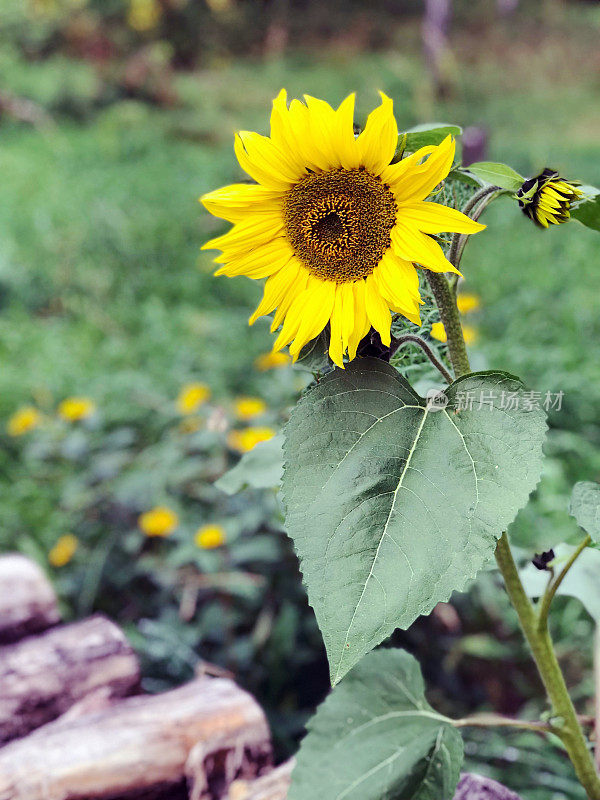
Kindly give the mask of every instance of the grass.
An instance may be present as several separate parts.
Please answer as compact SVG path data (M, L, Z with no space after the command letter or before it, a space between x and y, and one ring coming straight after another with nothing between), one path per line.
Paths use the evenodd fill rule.
M183 106L164 111L132 101L120 102L78 123L60 118L49 128L33 129L2 121L0 242L0 417L3 421L21 404L32 401L48 411L69 394L93 396L107 420L124 424L172 401L181 385L192 379L209 383L218 399L241 393L256 393L281 406L289 401L290 391L275 391L251 366L254 356L269 349L273 340L264 321L249 329L246 321L261 289L248 279L213 278L210 254L199 252L200 243L226 228L202 210L196 199L205 191L242 177L233 157L232 132L240 127L265 132L270 100L283 85L294 96L306 91L335 103L356 89L360 117L375 104L377 88L393 96L397 115L404 127L430 119L485 127L489 133L489 159L506 161L527 175L548 164L588 183L600 185L600 143L597 138L599 82L584 66L593 56L600 20L591 6L572 29L554 28L535 38L527 27L516 38L501 27L492 34L468 29L457 38L456 93L445 104L433 101L409 31L395 51L362 55L340 47L258 63L237 61L176 79ZM534 389L565 392L563 411L553 414L546 473L536 500L514 528L515 539L530 548L577 533L564 511L571 485L576 479L600 479L600 368L598 359L600 276L598 235L573 223L547 232L537 231L510 201L502 200L486 213L487 230L469 244L463 264L467 288L480 294L483 308L473 319L480 333L472 354L473 368L499 367L519 375ZM45 487L4 462L0 493L10 546L19 546L19 531L44 527L59 497L56 486ZM9 70L17 88L36 90L36 77ZM558 636L568 649L570 626ZM49 80L42 85L43 100L52 87ZM557 75L556 61L566 67Z

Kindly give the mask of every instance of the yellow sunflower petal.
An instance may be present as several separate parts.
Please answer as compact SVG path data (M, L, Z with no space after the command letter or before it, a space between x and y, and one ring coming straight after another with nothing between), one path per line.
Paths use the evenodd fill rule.
M340 165L345 169L357 169L360 165L360 151L354 133L354 118L355 94L351 94L341 103L336 113L336 150Z
M353 328L348 340L348 353L350 360L355 358L358 346L360 342L366 335L370 329L371 325L366 312L365 289L366 282L362 279L349 285L353 288L354 302L353 306L354 312L354 321Z
M305 125L300 125L287 107L287 92L283 88L273 102L273 107L270 120L271 139L281 152L285 154L288 161L297 171L299 178L305 171L305 162L298 137L302 135Z
M398 219L412 223L419 230L428 234L434 234L444 232L453 232L469 234L483 230L486 226L474 221L459 211L434 202L417 201L410 203L398 203Z
M426 234L406 225L396 224L391 233L392 245L397 255L404 259L418 263L434 272L452 272L460 274L445 256L439 244Z
M331 316L335 295L336 284L329 281L321 281L315 278L307 289L307 297L301 313L301 321L292 344L289 349L292 356L296 358L304 345L320 334L327 324Z
M268 188L275 189L288 189L298 178L298 172L278 147L269 138L253 132L243 131L236 134L234 147L236 155L241 166L254 180Z
M402 203L414 200L422 200L428 196L438 184L446 178L452 166L455 153L455 141L449 135L441 144L436 147L421 167L413 172L407 172L403 180L396 182L392 189L398 202Z
M382 297L378 289L373 275L369 275L365 281L365 304L367 315L372 325L379 333L382 341L385 346L389 346L391 342L391 318L389 306Z
M295 256L291 263L297 265L298 269L297 275L289 285L288 290L284 293L282 298L278 305L269 331L273 332L277 330L284 320L288 310L296 298L306 289L310 275L308 271L300 261Z
M333 308L331 313L330 324L330 339L329 354L333 362L340 368L344 368L343 355L345 349L343 339L343 303L342 288L343 284L336 285Z
M402 181L408 174L422 174L426 169L426 163L421 163L425 158L436 150L436 145L429 145L421 148L413 154L402 159L397 163L388 165L380 174L381 180L393 190L396 185Z
M274 274L268 278L265 284L263 298L254 312L249 319L249 324L252 325L259 317L270 313L279 305L290 286L292 286L298 277L299 267L298 262L293 257L286 264Z
M361 165L377 176L391 161L398 143L398 132L397 125L393 112L393 101L382 92L380 92L382 101L380 106L369 114L365 128L361 133L356 141L360 153Z
M372 274L374 280L381 295L393 310L402 314L412 321L420 321L419 307L420 299L417 288L416 296L412 286L407 286L402 277L401 270L397 268L392 256L387 253ZM410 263L410 268L417 279L418 288L418 278L414 266Z
M294 297L286 313L282 329L273 347L274 352L294 341L289 353L296 356L304 344L318 334L325 326L331 313L335 289L335 284L331 282L326 282L310 277L305 289Z
M347 348L355 326L355 292L352 283L339 284L338 290L341 294L342 308L342 336L344 347L344 352Z
M259 279L272 275L283 267L293 256L293 252L287 240L282 236L263 245L256 247L247 253L230 260L216 271L215 275L226 275L230 277L242 275L255 279Z
M237 223L225 234L212 239L203 244L201 250L216 249L225 251L229 248L246 250L253 245L264 243L278 235L285 225L281 212L267 212L263 214L252 214L245 219Z
M250 184L232 184L203 195L200 200L210 213L231 222L237 222L242 220L250 213L272 212L277 210L280 206L282 197L281 191L274 189L268 189L262 186Z
M330 168L338 166L340 162L337 147L337 123L336 112L327 102L305 94L305 100L309 113L309 122L312 140L324 158L322 168Z

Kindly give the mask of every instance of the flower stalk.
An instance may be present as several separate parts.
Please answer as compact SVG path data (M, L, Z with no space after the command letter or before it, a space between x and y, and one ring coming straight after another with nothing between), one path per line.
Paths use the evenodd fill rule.
M589 542L589 536L580 546L548 589L540 606L540 613L536 612L523 587L510 547L507 534L503 533L498 542L495 554L498 567L502 574L510 601L517 613L520 625L529 646L555 715L561 722L552 730L561 740L574 767L577 777L587 793L589 800L600 800L600 778L567 688L547 626L547 617L550 604L558 587L579 554ZM445 275L428 272L427 276L433 291L447 335L450 359L457 378L469 372L470 367L455 296ZM493 196L491 192L488 196L467 204L471 212L478 208L478 204Z

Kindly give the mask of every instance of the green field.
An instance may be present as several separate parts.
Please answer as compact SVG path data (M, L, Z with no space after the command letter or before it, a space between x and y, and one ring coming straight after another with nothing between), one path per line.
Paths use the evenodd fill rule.
M202 241L226 229L196 202L201 193L242 177L233 155L232 133L239 128L266 132L270 101L283 85L291 96L307 92L336 103L357 90L359 115L368 113L380 88L393 97L400 127L430 120L484 127L489 132L488 158L507 162L526 175L550 165L569 177L600 186L600 83L597 74L581 68L594 56L600 21L592 6L574 15L567 35L559 19L540 44L527 26L515 39L504 28L481 37L467 30L457 38L454 95L445 102L433 101L415 46L414 30L400 40L396 49L377 54L357 53L343 46L259 62L239 60L175 77L181 104L165 110L128 99L92 112L83 121L64 115L37 129L4 119L0 128L0 418L3 424L20 405L33 403L51 417L58 402L71 394L95 399L106 436L133 430L133 445L106 446L114 461L124 458L124 482L115 464L100 495L97 475L90 477L88 457L98 460L104 446L97 429L93 445L70 440L58 457L56 432L37 445L3 436L4 454L0 459L1 547L22 550L43 561L59 535L71 531L81 539L80 553L66 570L53 572L69 616L105 608L127 627L138 646L152 637L160 643L148 648L147 685L158 688L189 676L200 636L211 640L210 656L235 669L268 707L284 749L289 747L324 685L322 658L312 617L304 624L305 606L289 544L274 552L266 536L246 563L268 562L271 587L288 595L276 601L264 635L228 609L225 625L238 632L236 642L213 642L218 610L192 627L181 624L167 641L177 609L174 573L187 560L190 545L180 538L180 561L167 549L148 550L133 534L137 512L172 495L190 526L215 516L230 519L234 538L259 529L273 537L278 511L259 500L223 502L206 488L225 466L220 445L202 442L201 488L188 486L196 462L173 431L172 404L181 386L193 380L208 383L217 402L225 406L238 394L259 395L269 403L269 424L279 426L304 380L290 369L262 375L252 366L256 356L269 350L273 340L264 319L249 329L246 321L260 295L260 286L246 279L213 278L210 253L200 252ZM462 263L466 289L481 295L482 307L470 320L479 331L472 353L472 368L499 367L519 375L532 389L564 393L563 408L552 415L547 470L538 496L514 529L516 543L535 530L541 541L566 539L575 528L563 510L575 479L600 480L600 313L600 241L597 234L574 223L545 232L536 229L507 198L486 213L487 230L473 239ZM9 87L44 103L65 66L13 63L8 57L2 61ZM295 681L307 664L320 680L314 692L286 686L286 671L293 660ZM138 567L107 578L108 550L116 547L124 559L141 553ZM574 652L590 631L563 621L559 636L564 653ZM75 63L69 93L86 92L87 70ZM126 521L104 515L108 497L126 507ZM277 559L283 559L293 589L277 586ZM170 481L183 451L187 473ZM199 561L206 572L223 569L221 561ZM179 659L166 657L170 647L181 647ZM87 478L77 485L80 466ZM581 622L579 610L566 615ZM578 661L572 677L582 677ZM142 616L151 626L137 627Z

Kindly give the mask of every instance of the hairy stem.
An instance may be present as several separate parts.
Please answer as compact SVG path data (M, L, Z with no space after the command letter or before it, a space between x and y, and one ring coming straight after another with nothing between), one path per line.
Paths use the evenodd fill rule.
M403 344L410 343L417 344L423 351L429 360L433 365L442 375L446 381L450 384L453 380L451 375L440 360L437 357L427 342L421 337L415 334L404 334L396 338L392 338L390 349L390 355L393 355Z
M556 729L550 722L540 721L529 721L516 719L496 714L479 714L474 716L458 719L452 721L453 726L458 728L467 727L507 727L519 729L529 730L542 733L557 733Z
M561 740L573 765L578 778L587 793L589 800L600 800L600 780L554 651L553 644L546 625L540 629L538 616L524 590L510 547L507 536L504 532L498 542L495 555L498 566L503 576L508 595L517 613L522 630L528 643L551 704L554 715L561 721L554 731ZM427 272L447 335L450 357L456 377L467 374L470 368L454 292L443 274Z
M542 633L547 629L549 609L553 599L559 587L570 569L578 557L591 542L591 537L588 535L580 544L569 558L565 565L556 578L550 579L545 592L540 602L538 617L538 631Z
M600 779L597 773L570 697L547 630L539 631L538 626L538 619L532 605L523 588L510 548L505 532L500 539L496 551L496 559L503 576L510 600L518 615L520 624L531 650L552 706L554 714L561 719L561 724L555 731L565 747L578 777L590 800L600 800Z
M433 292L443 325L446 332L450 358L456 377L471 372L459 314L454 294L444 274L427 271L426 275Z

